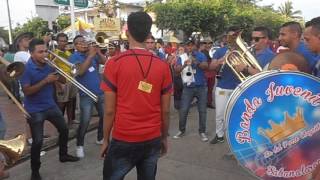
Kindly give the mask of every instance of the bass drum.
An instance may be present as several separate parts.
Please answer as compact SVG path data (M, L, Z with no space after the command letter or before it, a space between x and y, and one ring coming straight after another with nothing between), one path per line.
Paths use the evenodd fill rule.
M312 173L320 163L320 79L316 77L300 72L278 71L267 71L251 77L239 86L233 93L228 103L225 118L227 121L227 137L231 152L233 153L241 166L257 177L262 179L273 180L285 179L306 180L310 179Z

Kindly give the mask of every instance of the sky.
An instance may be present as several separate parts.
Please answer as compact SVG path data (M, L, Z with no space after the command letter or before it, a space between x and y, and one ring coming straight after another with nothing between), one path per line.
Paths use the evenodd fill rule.
M18 23L22 24L26 22L27 22L27 20L37 16L35 10L35 5L34 0L9 0L11 13L11 17L13 26ZM309 20L313 18L314 17L319 16L319 13L317 13L317 9L319 11L320 4L320 0L292 0L294 9L297 10L301 10L302 12L302 17L306 18L305 19L305 20ZM8 19L6 5L6 0L0 0L0 27L7 26L8 26ZM258 4L263 5L269 5L274 4L274 8L276 9L287 0L263 0ZM142 0L119 0L122 2L135 2L140 1Z

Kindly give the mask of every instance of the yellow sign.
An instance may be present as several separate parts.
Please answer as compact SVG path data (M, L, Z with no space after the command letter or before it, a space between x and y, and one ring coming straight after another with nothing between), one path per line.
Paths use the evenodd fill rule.
M120 19L118 18L108 18L110 17L103 18L95 17L94 20L94 28L96 32L102 32L100 31L107 32L119 32L120 34Z

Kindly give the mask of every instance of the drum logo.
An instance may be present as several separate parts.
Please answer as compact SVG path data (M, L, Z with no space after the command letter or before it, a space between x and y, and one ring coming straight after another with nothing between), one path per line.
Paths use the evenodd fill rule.
M301 108L297 108L296 116L294 117L290 117L287 112L283 113L286 115L284 115L285 119L284 120L281 124L277 124L270 120L269 123L271 127L271 129L265 129L259 128L259 132L260 134L265 136L266 137L274 144L285 139L296 132L306 127L306 126L303 115L303 111Z

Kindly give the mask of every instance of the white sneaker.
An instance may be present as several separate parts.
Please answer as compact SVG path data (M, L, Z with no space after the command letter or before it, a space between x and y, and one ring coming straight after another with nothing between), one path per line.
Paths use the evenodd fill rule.
M40 154L40 156L44 156L46 153L46 151L41 151Z
M206 142L209 140L205 133L200 133L199 136L200 134L201 141Z
M173 135L173 139L178 139L184 136L185 134L185 132L179 131L174 137Z
M76 156L79 158L84 158L84 151L83 146L77 146L76 151Z
M100 140L96 140L96 144L101 145L102 145L104 140L102 139Z
M33 139L32 138L28 138L27 141L29 145L32 145Z

